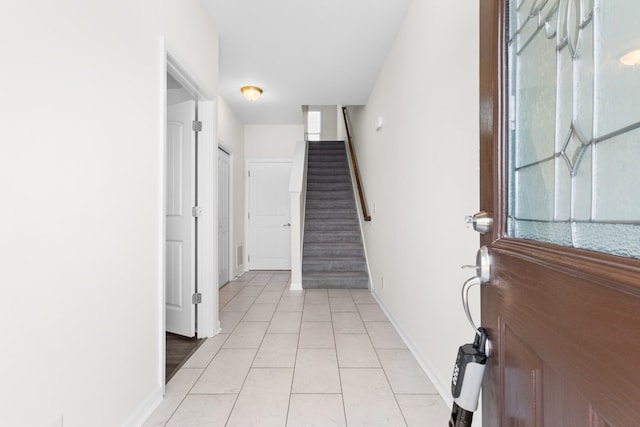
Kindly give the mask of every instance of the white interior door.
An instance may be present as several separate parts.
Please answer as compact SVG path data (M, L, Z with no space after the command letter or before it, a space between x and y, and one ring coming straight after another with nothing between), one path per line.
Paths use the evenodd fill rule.
M190 209L195 205L195 134L190 126L195 118L195 102L191 100L167 106L166 203L166 274L165 278L166 312L166 330L170 332L190 337L195 336L195 305L192 304L191 297L195 291L195 220Z
M218 266L218 276L219 274L218 287L222 286L229 281L230 277L230 155L222 149L218 149L218 255L219 259Z
M291 167L291 162L252 162L249 166L249 233L250 237L249 260L249 268L253 270L291 270L291 245L290 208L289 186Z

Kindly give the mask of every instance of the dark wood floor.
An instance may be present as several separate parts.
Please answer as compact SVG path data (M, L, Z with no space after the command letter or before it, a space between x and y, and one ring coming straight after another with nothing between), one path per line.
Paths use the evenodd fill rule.
M186 361L206 339L189 338L167 332L166 335L166 373L165 382L168 382L179 369Z

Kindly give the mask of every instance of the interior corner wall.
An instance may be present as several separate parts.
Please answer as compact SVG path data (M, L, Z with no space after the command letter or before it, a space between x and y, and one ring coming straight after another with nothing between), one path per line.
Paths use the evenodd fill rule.
M304 125L245 125L244 129L245 141L245 159L292 159L295 148L295 142L304 140Z
M335 106L322 106L322 126L321 131L322 135L322 139L328 141L333 141L337 140L337 113L336 115L337 107Z
M338 107L334 105L314 105L310 106L305 106L308 111L321 111L321 133L320 138L324 141L334 141L338 140L338 118L337 113ZM306 123L307 112L303 106L303 110L305 121L305 127Z
M372 221L363 226L372 276L373 290L406 338L447 402L451 400L449 387L457 347L473 339L473 331L466 319L460 299L461 285L472 273L460 269L461 265L474 263L480 237L464 222L465 216L477 212L479 204L479 174L478 7L461 2L414 0L386 60L366 106L349 109L357 155ZM475 289L472 293L471 306L475 318L479 319L479 296ZM377 117L383 117L384 126L376 132Z
M3 344L2 360L6 367L0 384L0 417L3 425L34 427L61 425L68 427L107 427L140 425L145 414L161 396L163 381L161 377L163 274L163 179L165 64L163 40L210 94L216 92L218 39L199 0L115 0L100 2L34 0L7 4L0 16L0 54L3 59L0 140L0 191L4 208L0 222L2 297L0 301L0 340Z
M245 212L245 164L244 141L244 127L241 121L229 107L225 100L219 96L218 101L218 134L219 140L224 146L232 151L232 167L233 175L232 179L233 183L232 203L233 209L233 240L231 245L232 257L234 267L230 274L234 277L244 272L244 268L243 259L235 260L236 249L240 244L245 248L244 237L245 228L244 225L246 215Z

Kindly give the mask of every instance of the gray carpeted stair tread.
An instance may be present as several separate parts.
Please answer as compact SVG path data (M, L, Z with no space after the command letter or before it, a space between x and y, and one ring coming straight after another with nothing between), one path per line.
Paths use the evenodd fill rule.
M350 174L349 169L339 169L333 168L329 169L319 168L308 168L308 176L349 176Z
M322 231L326 233L330 232L341 231L357 231L360 225L356 223L344 222L317 222L313 223L309 221L306 225L306 231Z
M314 190L307 192L307 200L325 200L329 199L338 200L353 200L353 192L348 190L330 190L328 191Z
M313 208L324 208L322 209L337 208L342 209L349 208L354 206L354 200L319 200L313 199L311 200L307 200L306 205L306 209Z
M313 230L309 230L305 233L304 244L311 243L328 243L332 242L339 243L361 243L361 236L359 231L356 232L352 231L334 231L330 233L323 231Z
M351 179L349 175L331 176L333 175L324 175L316 174L318 175L313 175L307 174L307 182L318 183L346 183L344 182L350 183Z
M329 217L325 218L319 217L309 217L305 219L306 225L317 225L321 224L332 225L340 225L349 224L354 225L355 229L359 229L359 222L357 218L347 217Z
M311 159L307 162L309 167L321 167L332 168L330 167L343 168L348 169L348 165L347 161L344 157L344 155L336 156L331 158L321 159Z
M363 256L357 257L338 256L316 257L307 256L303 262L302 269L303 273L316 272L366 272L366 261Z
M307 182L307 192L319 190L319 191L346 190L352 190L352 184L350 180L348 181L336 182L330 183L332 182Z

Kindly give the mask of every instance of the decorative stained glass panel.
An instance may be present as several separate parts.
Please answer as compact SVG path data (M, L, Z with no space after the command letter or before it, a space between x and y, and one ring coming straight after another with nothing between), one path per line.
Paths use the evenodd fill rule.
M528 239L636 258L640 258L640 33L637 29L640 21L640 8L635 0L509 0L508 5L508 75L509 147L508 234L512 237Z

